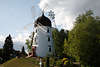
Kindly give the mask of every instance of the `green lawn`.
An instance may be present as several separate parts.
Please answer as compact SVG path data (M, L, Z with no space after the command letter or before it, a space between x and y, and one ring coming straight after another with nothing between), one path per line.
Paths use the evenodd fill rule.
M4 67L39 67L39 60L35 58L23 58L17 59L19 58L15 58L13 59L8 61L1 65Z

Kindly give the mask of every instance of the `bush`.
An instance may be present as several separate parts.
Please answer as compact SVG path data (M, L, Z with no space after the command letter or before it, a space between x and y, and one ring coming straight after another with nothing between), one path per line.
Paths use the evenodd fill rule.
M56 61L56 65L59 67L62 67L63 65L63 64L61 59L60 59Z

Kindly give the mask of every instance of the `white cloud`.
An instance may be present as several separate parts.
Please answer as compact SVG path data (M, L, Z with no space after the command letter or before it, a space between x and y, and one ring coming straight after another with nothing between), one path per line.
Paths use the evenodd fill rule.
M0 37L0 48L2 48L4 43L5 39L6 36L1 34Z
M72 29L73 25L73 23L76 17L80 14L90 9L94 10L95 14L100 16L100 12L99 14L100 10L100 6L99 8L100 4L99 6L100 2L100 0L40 0L40 3L38 4L40 8L40 9L44 10L42 9L46 8L45 11L47 11L51 9L54 10L55 14L56 14L55 19L56 24L59 26L59 25L65 29L69 29L68 30Z
M21 31L23 32L18 31L17 30L16 35L13 36L12 34L11 37L12 35L13 45L14 43L13 48L16 50L22 50L20 49L24 46L27 51L27 46L25 44L27 38L28 40L28 38L30 34L28 31ZM4 44L4 42L6 38L9 34L4 34L2 35L1 33L0 38L0 48L2 48Z
M22 50L20 49L24 46L26 50L27 48L27 47L25 43L26 41L26 39L28 39L30 33L27 31L23 31L25 32L23 32L18 33L17 31L17 36L16 34L15 38L13 38L14 45L14 49L18 50Z
M73 26L73 22L74 22L76 17L80 14L84 12L89 9L90 9L94 10L95 14L99 16L100 16L100 0L39 0L41 1L37 4L33 5L33 8L32 9L34 18L40 15L41 12L40 9L43 10L45 7L45 11L47 11L51 9L55 12L55 19L56 25L62 28L70 30L70 28L71 30ZM25 31L21 30L23 31L18 31L17 30L16 35L12 36L14 44L14 48L17 50L20 50L21 49L24 44L25 46L25 41L28 37L29 35L29 31ZM0 38L0 48L3 46L5 38L9 35L8 34L4 34L2 35L1 33Z

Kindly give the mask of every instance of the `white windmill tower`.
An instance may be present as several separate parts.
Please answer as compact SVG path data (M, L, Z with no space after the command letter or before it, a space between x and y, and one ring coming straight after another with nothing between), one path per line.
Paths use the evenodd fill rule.
M33 52L32 53L29 57L34 56L35 53L37 55L35 56L43 57L47 57L48 62L49 60L49 59L48 55L52 55L54 52L54 48L52 36L52 29L55 29L52 27L52 23L53 21L55 24L55 20L53 19L55 19L55 15L53 11L49 10L51 11L47 13L50 13L48 14L49 18L44 15L44 11L42 14L43 15L37 18L39 19L36 19L35 23L34 21L34 30L32 34L31 43L32 48ZM40 59L40 67L41 67L42 63L41 57ZM52 22L50 21L52 20ZM48 67L48 64L47 65Z
M38 18L34 23L34 31L33 44L34 45L31 45L36 47L36 55L40 57L44 57L53 53L53 45L52 32L52 24L50 19L43 14L45 13L42 13L42 16L38 17Z

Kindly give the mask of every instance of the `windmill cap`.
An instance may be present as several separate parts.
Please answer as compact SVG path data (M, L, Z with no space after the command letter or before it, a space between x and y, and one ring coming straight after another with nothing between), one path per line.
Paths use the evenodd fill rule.
M37 25L43 26L47 26L51 27L52 26L51 21L49 18L44 15L44 14L43 12L42 16L38 17L38 18L35 22L34 27L37 27Z

